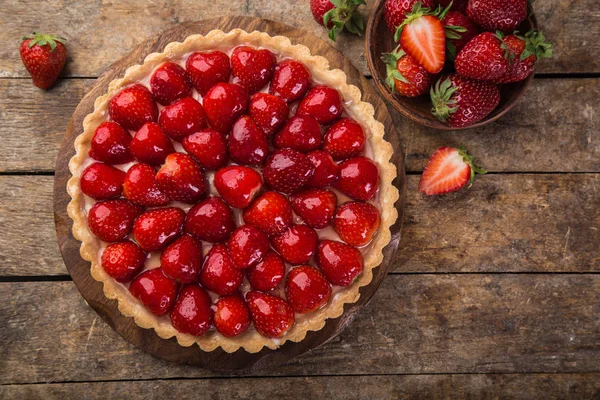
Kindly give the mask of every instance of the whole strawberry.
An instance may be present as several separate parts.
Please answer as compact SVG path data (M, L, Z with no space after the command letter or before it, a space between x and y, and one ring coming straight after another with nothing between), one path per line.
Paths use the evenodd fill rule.
M24 37L20 47L20 53L22 61L32 78L34 85L42 89L47 89L56 81L65 64L66 58L66 39L61 37L33 32L33 34Z
M406 14L410 12L415 4L419 0L386 0L384 13L384 17L390 31L394 34L406 17ZM433 0L421 0L420 2L423 7L431 8L435 5Z
M509 66L510 53L504 41L504 35L500 32L495 33L487 32L483 32L475 37L467 43L457 55L455 61L455 68L457 73L462 76L478 80L493 80L498 79L505 74Z
M419 191L428 195L439 195L459 190L468 184L472 184L476 174L485 174L487 171L479 167L474 164L474 158L468 154L465 148L456 149L449 147L441 147L432 155L423 173L419 183Z
M542 32L533 30L521 37L517 34L506 36L504 42L511 54L511 62L506 73L493 82L500 84L521 81L527 78L533 71L535 63L541 58L547 58L552 57L552 44L546 41Z
M433 106L432 112L435 117L442 122L452 127L464 127L472 125L484 118L496 108L500 101L500 93L497 87L492 82L478 81L456 75L452 74L439 80L431 90L430 93Z
M478 28L470 21L466 15L458 11L448 11L442 21L445 27L446 35L446 47L450 57L453 61L455 58L457 53L473 38L478 35Z
M356 12L357 8L361 5L366 5L365 0L310 0L310 6L314 19L323 26L329 29L329 38L335 42L338 34L345 29L354 34L360 35L364 29L364 22L362 16Z
M466 11L469 18L482 29L491 31L500 30L504 32L512 32L522 22L527 18L527 0L469 0Z
M416 97L427 93L431 85L431 76L422 66L418 64L416 60L405 52L398 46L392 53L383 53L382 60L386 63L387 71L386 85L393 91L402 96L409 97Z

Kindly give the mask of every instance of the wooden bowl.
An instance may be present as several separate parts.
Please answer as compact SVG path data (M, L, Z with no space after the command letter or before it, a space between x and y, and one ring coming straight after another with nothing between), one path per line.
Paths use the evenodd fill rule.
M384 18L385 0L377 0L367 26L365 41L367 63L377 88L391 105L404 116L424 126L441 130L455 130L479 127L494 121L504 115L518 102L532 82L534 76L533 72L527 79L520 82L499 85L501 100L495 110L482 120L468 127L458 128L447 126L435 118L431 113L431 104L429 95L425 95L414 98L403 97L392 93L389 87L385 84L386 74L386 65L380 58L383 53L391 53L397 45L393 38L393 34L389 30ZM523 33L537 28L537 22L534 15L530 12L528 18L516 29Z

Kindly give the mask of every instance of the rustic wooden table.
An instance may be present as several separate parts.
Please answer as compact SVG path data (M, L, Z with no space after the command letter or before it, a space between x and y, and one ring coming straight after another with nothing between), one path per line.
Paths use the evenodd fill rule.
M525 398L600 398L600 103L600 17L596 1L533 0L540 26L555 43L555 58L541 62L534 85L515 109L497 122L475 131L439 132L423 128L393 113L406 152L408 191L404 236L393 269L361 316L332 342L273 370L225 375L157 360L124 341L86 305L67 274L56 243L52 210L53 169L58 148L72 111L99 74L139 42L178 22L228 15L250 15L273 19L312 32L326 40L326 32L313 21L306 1L278 0L213 1L163 0L63 1L4 0L0 9L0 199L0 398L162 398L200 393L209 398L259 397L286 398L361 398L368 399L450 397ZM469 190L438 198L424 198L415 189L428 156L440 145L466 145L490 171ZM46 93L33 87L18 56L19 37L36 29L69 37L69 60L62 79ZM362 39L343 35L335 45L368 77Z

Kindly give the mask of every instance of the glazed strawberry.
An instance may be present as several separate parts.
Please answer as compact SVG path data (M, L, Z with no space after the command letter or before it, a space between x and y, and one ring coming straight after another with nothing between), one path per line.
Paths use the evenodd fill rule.
M207 123L202 105L196 100L191 97L186 97L162 109L159 118L159 124L165 133L174 140L178 141L182 141L185 137L190 135L207 127Z
M450 8L451 11L458 11L464 14L465 13L467 8L468 0L437 0L437 2L441 7L445 8L451 5Z
M166 247L161 256L161 267L166 275L179 282L184 283L188 283L197 281L202 264L203 257L202 252L202 243L190 235L182 235Z
M276 192L266 192L254 201L249 207L244 210L243 217L245 223L256 226L269 235L277 235L282 233L292 224L293 214L291 206L287 199L282 195Z
M267 160L263 168L263 176L266 184L273 189L285 193L291 193L304 187L311 178L314 173L314 166L307 156L293 149L281 149L272 153Z
M406 18L406 14L410 13L414 6L419 0L386 0L384 12L384 17L390 31L390 32L395 33L398 28ZM421 0L420 2L423 8L434 8L434 0Z
M287 277L285 287L286 299L296 313L307 313L315 310L326 304L331 295L331 286L323 274L316 269L308 265L292 268Z
M329 38L335 42L337 35L345 29L349 32L360 36L364 29L364 24L363 17L357 12L357 8L361 5L366 5L365 0L341 0L337 1L323 0L310 0L310 6L314 19L323 26L329 29Z
M446 35L447 39L446 44L447 49L452 59L455 59L457 53L473 38L479 33L477 27L470 21L466 15L461 12L455 11L449 11L442 20L446 30Z
M386 84L393 92L405 97L416 97L427 93L431 85L431 76L423 67L419 65L417 61L398 46L392 53L384 53L381 58L386 64L387 73Z
M432 155L422 175L419 185L419 191L428 195L438 195L456 191L467 185L473 183L476 174L484 174L488 172L474 164L474 158L468 154L464 148L458 149L447 147L441 147Z
M206 291L197 284L194 283L184 286L181 290L170 316L171 322L173 326L177 331L195 336L201 336L209 329L212 324L213 320L212 300Z
M159 165L163 163L168 155L175 152L172 142L157 123L150 122L143 125L136 133L131 142L130 148L133 155L138 161L151 165Z
M194 205L188 212L186 218L184 228L185 232L192 234L198 239L210 242L220 242L226 240L235 229L235 225L233 213L229 206L220 198L214 197L210 197Z
M247 91L242 87L236 84L218 83L209 90L203 100L204 110L209 123L214 129L224 134L228 133L236 120L245 113L248 108L249 100Z
M131 283L129 287L129 292L156 316L163 316L167 314L172 310L177 298L178 286L176 282L165 275L160 267L144 272L137 276Z
M163 166L158 172L156 176L160 190L172 200L192 204L204 197L208 190L208 184L202 168L198 165L190 155L183 153L172 153L167 157Z
M117 93L110 101L109 106L109 114L111 119L126 129L136 131L142 127L146 122L155 122L158 117L158 108L150 91L144 86L140 84L135 84Z
M367 245L372 239L380 225L380 215L378 209L374 206L368 203L358 202L348 202L339 207L336 211L333 222L334 229L341 239L350 245L357 247L361 247Z
M168 204L171 200L166 194L161 191L159 184L156 178L156 170L148 164L137 163L133 165L127 172L123 186L123 194L125 198L135 203L146 206L160 206Z
M339 286L349 286L354 280L363 270L363 259L359 250L346 244L340 242L328 240L323 240L318 244L317 258L317 262L322 273L331 284Z
M339 175L339 167L328 152L320 150L310 152L307 156L312 163L315 169L313 176L309 179L308 184L309 187L318 188L322 188L330 185L338 179Z
M244 165L252 165L257 166L263 163L269 151L267 138L264 133L249 116L242 116L234 123L231 133L228 138L228 152L233 162Z
M496 108L500 101L500 93L497 87L491 82L478 81L452 74L439 80L432 89L431 94L431 98L433 106L432 111L433 115L442 122L453 127L463 127L471 125L483 119Z
M208 91L218 83L224 83L228 82L231 74L231 69L229 57L224 53L220 51L211 51L207 52L197 52L190 55L186 62L186 68L188 76L191 82L201 95L205 96Z
M136 244L128 240L111 244L106 247L101 256L101 265L107 274L119 282L126 283L132 280L139 272L143 268L146 258L146 253Z
M183 148L203 167L208 170L215 170L225 165L227 161L227 144L223 135L215 130L211 129L205 129L186 137L182 142Z
M263 336L271 338L276 338L280 337L294 324L295 318L294 312L290 305L284 300L276 296L255 291L249 291L246 295L246 300L248 304L255 329Z
M311 84L311 75L307 68L300 62L292 60L284 60L277 65L269 88L269 93L281 97L289 103L300 99L305 96Z
M300 116L307 115L311 116L317 120L320 124L325 125L330 124L340 117L343 111L342 99L338 91L326 86L320 85L312 88L302 100L298 107L296 115Z
M99 202L95 203L88 212L88 225L92 233L104 242L116 242L125 238L131 231L133 227L135 219L141 214L143 208L121 199Z
M165 62L155 70L150 79L150 89L156 101L163 105L169 105L181 99L192 95L192 86L186 74L186 71L180 66L172 62Z
M123 189L123 185L125 177L125 173L118 169L103 163L95 163L88 166L83 172L80 181L80 186L83 193L97 200L103 200L121 196Z
M475 1L469 0L466 11L469 18L484 30L494 31L499 30L506 32L510 32L517 28L527 17L527 0L481 0Z
M442 69L445 62L445 57L446 35L444 25L439 18L443 13L439 7L435 12L428 8L421 7L420 3L416 3L411 12L407 14L406 18L398 28L395 35L395 40L399 42L403 50L409 55L430 74L438 74Z
M330 153L333 158L337 160L341 160L357 156L361 154L364 148L366 138L364 131L360 124L351 118L343 118L336 122L327 129L324 139L323 149Z
M234 337L246 331L250 325L251 321L250 312L242 296L238 293L219 298L215 305L214 324L218 332L227 337Z
M249 114L255 122L264 132L267 137L271 137L276 132L284 125L288 117L289 111L286 101L280 97L266 93L259 92L252 96L249 107Z
M552 56L552 44L546 41L542 32L532 30L523 36L515 35L509 35L504 38L504 42L511 54L511 62L506 73L494 82L498 84L522 81L528 77L533 71L536 61L542 58L548 58Z
M132 138L128 131L127 131L119 125L113 122L105 121L97 127L91 141L89 156L97 160L105 163L111 165L121 164L131 162L133 159L130 149L130 145Z
M291 225L287 230L280 235L272 239L272 246L282 257L287 262L293 265L297 265L307 263L315 252L318 240L318 235L313 229L306 225L298 225Z
M461 76L478 80L495 80L500 78L507 72L509 64L509 52L503 40L503 36L498 33L485 32L478 35L466 44L463 48L457 55L455 61L455 68L457 73Z
M269 241L267 235L257 228L251 225L244 225L235 230L229 239L227 244L230 256L235 266L240 269L248 268L260 262L267 253L269 249Z
M332 191L324 189L313 189L294 194L290 196L290 201L293 209L296 214L301 217L304 222L315 229L322 229L329 225L333 218L337 205L337 197Z
M149 252L162 249L178 237L181 233L185 216L185 212L178 208L174 207L160 208L147 211L140 215L136 220L133 227L133 234L135 239L142 249Z
M335 185L336 188L353 199L366 201L372 199L375 195L379 186L379 178L378 169L375 163L371 160L365 157L360 156L345 161L340 164L340 176Z
M290 148L302 152L309 152L317 149L321 146L322 138L321 126L312 116L293 116L275 136L273 142L274 146L279 149L284 148Z
M34 85L42 89L47 89L56 81L66 62L66 39L52 35L40 34L33 31L33 34L24 37L20 47L20 53L22 61L32 78Z
M273 251L269 251L262 261L246 270L247 277L250 284L254 289L266 292L278 287L280 283L283 279L285 274L285 266L280 256Z
M200 275L200 282L203 287L220 295L227 295L237 291L243 280L243 273L241 269L235 267L230 257L226 244L218 243L211 248L208 254Z
M233 51L231 55L231 59L233 82L245 88L251 94L257 92L267 84L271 79L275 70L276 60L275 55L270 51L266 49L258 49L247 46L238 46Z
M224 200L231 206L237 208L246 208L262 188L262 179L260 174L251 168L242 166L230 166L220 169L215 173L214 180L214 184L216 189Z

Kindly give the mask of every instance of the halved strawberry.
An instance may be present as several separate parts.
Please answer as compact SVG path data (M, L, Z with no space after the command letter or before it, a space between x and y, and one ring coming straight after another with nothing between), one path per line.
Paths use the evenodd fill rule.
M317 150L308 154L307 156L312 163L315 169L313 176L308 180L308 186L314 188L323 188L332 184L339 178L339 166L334 161L332 157L328 152L321 150Z
M472 39L467 43L457 55L455 61L455 67L457 74L468 78L485 81L498 79L505 74L509 66L510 52L504 41L504 37L501 32L494 33L488 32L483 32Z
M182 283L189 283L197 281L202 264L203 257L202 252L202 243L190 235L182 235L166 247L161 256L161 267L166 275Z
M132 138L128 131L127 131L115 122L105 121L99 125L96 129L91 142L91 147L89 153L90 157L107 164L112 165L127 163L134 160L130 150L130 145Z
M228 82L231 74L230 60L227 54L220 51L211 51L209 52L196 52L190 55L186 62L186 69L190 80L194 86L202 96L206 96L207 92L218 83L224 83Z
M229 207L221 198L215 197L210 197L193 206L187 213L184 228L185 232L189 233L201 240L215 243L226 240L235 229L235 225L233 212Z
M204 197L208 189L208 185L203 170L194 160L190 155L183 153L173 153L166 157L165 163L156 175L156 179L162 192L168 196L171 200L192 204Z
M293 265L297 265L307 263L315 252L318 240L318 235L313 229L306 225L297 224L291 226L279 236L274 237L271 241L273 247L282 257L285 261Z
M282 259L278 254L271 250L265 256L261 262L245 270L247 277L250 284L254 289L266 292L271 290L277 287L283 279L285 274L285 266Z
M342 118L328 128L324 137L323 149L331 154L335 160L341 160L357 156L361 154L364 148L366 138L362 126L357 122L350 118Z
M341 239L350 245L357 247L361 247L367 245L372 239L379 227L380 223L380 214L377 208L369 203L359 202L348 202L339 207L336 211L333 222L334 229Z
M219 298L215 305L215 311L214 320L215 328L223 335L227 337L235 337L247 330L251 322L250 312L246 303L242 296L238 293L236 293L231 295Z
M201 165L208 170L215 170L225 165L227 161L227 144L223 135L215 130L211 129L205 129L184 138L182 144L185 150Z
M165 62L158 67L153 73L150 79L150 89L156 101L163 105L169 105L181 99L192 95L192 86L188 78L185 70L178 64L171 62Z
M104 242L116 242L125 238L131 231L133 227L135 219L142 213L143 208L128 201L121 199L109 200L95 203L90 209L88 213L88 225L92 233Z
M238 164L258 166L263 163L269 151L267 138L264 133L249 116L242 116L234 123L231 133L228 138L228 150L231 160Z
M269 235L276 235L280 234L284 231L292 224L293 218L293 213L292 208L286 197L276 192L270 191L265 193L254 201L249 207L244 210L243 217L245 223L254 225Z
M246 300L248 304L254 326L259 333L265 337L274 338L280 337L294 324L295 318L294 312L290 305L284 300L276 296L255 291L249 291L246 295Z
M122 171L109 165L101 163L93 163L86 168L83 172L80 181L80 186L83 193L97 200L104 200L117 197L121 195L126 174Z
M177 331L195 336L201 336L209 329L212 324L213 318L212 301L207 292L196 283L192 283L183 287L180 292L172 311L170 317L172 325Z
M135 221L133 228L133 235L138 244L146 251L150 252L162 249L174 240L181 234L185 216L185 212L178 208L172 206L167 208L160 208L147 211L140 215Z
M146 260L146 253L136 244L128 240L119 242L108 245L101 255L101 265L107 274L119 282L126 283L133 279L143 267Z
M214 180L214 184L216 189L224 200L231 206L237 208L245 208L251 203L262 187L262 179L260 174L251 168L243 166L229 166L220 169L215 173Z
M267 253L270 246L268 236L259 229L251 225L243 225L235 230L232 234L227 243L230 256L235 266L240 269L248 268L260 262Z
M329 299L331 295L331 285L323 275L317 269L307 265L292 268L287 277L285 287L286 298L289 303L296 313L306 313L314 311L324 305Z
M275 70L276 60L275 55L270 51L266 49L259 49L248 46L238 46L233 51L231 55L231 61L233 78L233 82L245 88L251 94L257 92L267 84L271 79Z
M517 34L509 35L504 38L504 42L511 54L511 62L506 73L502 76L493 82L498 84L522 81L528 77L533 71L535 63L540 59L552 57L552 44L546 41L542 32L535 30L527 32L523 37Z
M136 133L131 142L130 146L132 154L139 162L151 165L159 165L163 163L168 155L175 152L174 146L169 138L158 124L153 122L150 122L143 125Z
M249 102L248 92L242 87L236 84L218 83L211 88L203 99L204 110L209 123L216 130L224 134L228 134L235 121L247 111Z
M159 124L165 133L174 140L178 141L182 141L185 137L190 135L207 127L207 123L202 105L198 101L191 97L186 97L176 102L163 108L160 113L159 120Z
M290 195L290 201L294 211L300 216L305 223L314 228L319 229L325 228L332 221L337 205L337 196L332 191L324 189L313 189Z
M362 272L364 264L362 256L359 250L344 243L328 240L323 240L318 244L317 259L318 266L329 282L334 285L343 286L347 286L351 284L358 275Z
M168 204L171 200L166 194L161 191L156 176L156 170L148 164L137 163L133 165L127 172L123 186L123 194L125 198L135 203L146 206L160 206Z
M485 174L487 171L479 167L474 164L474 158L468 154L464 148L459 149L448 147L440 147L431 157L423 173L419 183L419 191L428 195L438 195L456 191L473 182L476 174Z
M301 116L306 115L311 116L317 120L320 124L326 125L332 123L340 117L343 111L342 99L338 91L332 88L322 85L318 85L309 90L306 96L301 101L298 107L296 115Z
M164 274L161 268L155 268L144 272L137 276L131 283L129 287L129 292L156 316L163 316L167 314L172 310L177 298L178 286L177 282L171 279Z
M235 267L229 253L226 245L222 243L217 243L210 249L200 273L200 282L203 287L220 295L227 295L235 292L240 286L243 280L243 273L241 269Z
M322 138L321 126L312 116L293 116L275 136L273 142L276 149L289 148L302 152L309 152L317 149L321 146Z
M266 184L273 189L285 193L291 193L300 189L306 185L314 173L314 166L307 156L293 149L286 148L279 150L273 152L266 161L263 170L263 176Z
M334 186L343 193L352 198L358 200L366 201L372 199L375 195L379 186L379 177L377 165L371 160L365 157L360 156L345 161L340 164L340 176Z
M117 93L110 101L109 106L109 114L111 119L126 129L138 131L146 122L156 122L158 115L158 108L150 91L144 86L140 84L135 84Z
M307 92L311 83L311 75L307 68L300 62L288 59L281 62L276 66L274 75L269 88L269 93L281 97L289 103L301 99Z
M255 122L264 132L267 137L271 137L276 132L285 124L289 113L289 109L285 100L280 97L271 94L259 92L252 96L249 107L249 114Z
M416 97L427 93L431 85L431 76L417 61L398 46L392 53L384 53L381 58L386 64L387 71L386 84L392 91L406 97Z

